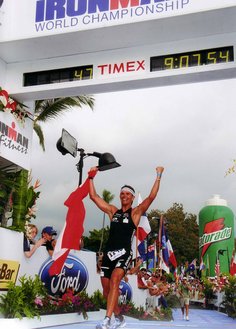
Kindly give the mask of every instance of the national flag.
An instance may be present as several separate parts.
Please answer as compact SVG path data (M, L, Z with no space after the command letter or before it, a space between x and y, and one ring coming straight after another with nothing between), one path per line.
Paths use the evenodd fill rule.
M145 244L144 246L144 241L149 233L151 232L151 229L149 221L146 215L147 214L143 214L140 219L140 221L137 229L135 234L135 238L133 240L132 247L134 258L136 258L140 255L143 259L142 254L142 250L144 250ZM138 206L141 202L142 204L142 199L140 193L138 195ZM146 250L145 248L145 252L146 254Z
M144 240L143 241L139 243L138 248L138 252L140 256L143 260L146 260L147 256L147 243L146 239Z
M155 242L154 244L150 244L147 249L148 249L147 258L148 265L148 269L152 269L155 268L156 261L155 260L156 253L155 250L156 249Z
M200 266L199 267L200 271L204 271L206 268L206 266L204 262L202 257L201 256Z
M155 253L155 244L152 244L148 246L148 258L151 259L151 258L154 259Z
M182 279L185 275L185 266L182 264L180 267L180 278Z
M141 242L139 244L137 248L137 251L138 257L142 257L140 258L144 261L142 262L146 262L147 261L149 256L148 254L147 243L147 239L146 239Z
M147 217L146 213L141 216L140 221L138 227L138 239L139 241L143 241L151 231L151 229L149 221ZM142 199L140 194L139 192L138 199L138 205L142 203Z
M160 267L168 273L170 272L170 264L172 264L175 269L177 267L177 263L172 247L171 243L169 239L165 228L162 219L160 223L161 227L161 240L160 238L161 246L160 265Z
M215 269L215 273L218 278L220 275L220 262L218 257L216 260Z
M148 262L148 269L151 270L155 267L154 261L153 257L152 259L149 259Z
M209 255L207 252L206 259L206 275L209 276L210 276L210 264Z
M188 272L193 272L195 270L196 266L196 259L194 259L188 266L186 270L186 274Z
M59 235L52 257L53 261L54 261L49 270L49 274L52 276L60 273L62 269L68 255L71 249L80 250L80 241L84 230L83 225L84 220L85 216L85 208L83 203L83 199L88 195L89 189L89 179L87 178L83 185L78 187L75 191L73 191L65 202L64 205L68 207L68 213L67 211L66 221L62 230Z
M174 277L177 282L179 278L178 271L178 267L176 267L174 271Z
M230 269L230 274L232 275L236 275L236 255L235 251L233 251L231 260Z

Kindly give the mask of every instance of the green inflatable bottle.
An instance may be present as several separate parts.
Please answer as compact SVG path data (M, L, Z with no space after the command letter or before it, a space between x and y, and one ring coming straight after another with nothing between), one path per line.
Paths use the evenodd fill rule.
M199 240L200 262L200 269L204 270L205 275L212 277L217 276L221 273L229 274L230 268L230 263L234 247L234 215L231 209L227 205L227 200L221 199L219 195L214 195L211 199L207 200L206 205L199 213Z

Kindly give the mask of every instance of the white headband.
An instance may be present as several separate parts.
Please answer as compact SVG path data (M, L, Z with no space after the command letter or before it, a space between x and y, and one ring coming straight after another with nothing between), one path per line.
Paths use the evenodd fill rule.
M135 192L131 189L130 188L125 186L126 187L121 188L121 192L128 192L132 194L134 196L135 196Z

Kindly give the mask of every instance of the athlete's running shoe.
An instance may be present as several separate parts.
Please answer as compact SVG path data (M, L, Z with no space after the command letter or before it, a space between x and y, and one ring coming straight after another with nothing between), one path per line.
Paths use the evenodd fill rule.
M110 318L106 316L102 322L98 324L97 323L96 329L110 329L111 327L111 323Z
M123 315L118 315L120 316L115 316L115 320L111 327L111 329L122 328L126 326L126 324L125 319Z

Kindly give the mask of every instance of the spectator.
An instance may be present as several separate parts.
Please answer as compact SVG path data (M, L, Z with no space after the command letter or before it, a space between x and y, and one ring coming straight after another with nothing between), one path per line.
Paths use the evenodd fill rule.
M148 287L150 295L158 297L158 299L163 308L167 308L168 306L166 300L164 296L168 291L169 287L167 283L165 281L165 277L161 277L157 272L154 273L153 272L151 277L148 281Z
M48 227L44 227L41 234L42 234L42 238L46 241L44 245L45 245L48 252L50 256L52 256L56 243L56 239L53 238L53 236L57 235L57 233L53 228L52 226L46 226Z
M36 225L32 224L28 224L27 227L25 235L24 233L23 247L24 253L27 258L30 258L39 247L45 243L45 239L43 238L41 238L37 241L35 241L35 237L36 237L38 233L38 229ZM32 248L31 246L32 244Z
M189 283L188 282L186 277L183 277L183 279L179 286L179 291L181 308L183 319L189 321L189 309L190 297L190 293L192 289ZM185 315L184 313L185 310Z
M149 294L152 296L156 296L160 295L160 290L157 283L159 281L158 278L157 278L155 273L151 273L151 275L147 282L148 287L149 291Z

